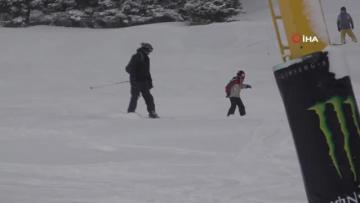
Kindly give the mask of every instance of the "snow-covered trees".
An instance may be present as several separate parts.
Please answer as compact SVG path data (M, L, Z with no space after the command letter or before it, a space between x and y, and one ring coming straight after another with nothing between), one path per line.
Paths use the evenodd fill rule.
M24 26L29 23L30 7L30 0L0 0L0 14L1 12L0 19L1 21L6 20L11 21L11 25L10 23L9 26Z
M190 0L185 3L184 10L189 20L193 24L202 24L214 22L222 22L227 21L230 17L235 15L239 13L241 8L239 0Z
M82 27L121 27L148 23L178 21L187 21L193 24L202 24L206 23L227 21L232 16L237 14L241 8L240 0L0 0L0 22L6 26L22 26L43 24L52 25Z

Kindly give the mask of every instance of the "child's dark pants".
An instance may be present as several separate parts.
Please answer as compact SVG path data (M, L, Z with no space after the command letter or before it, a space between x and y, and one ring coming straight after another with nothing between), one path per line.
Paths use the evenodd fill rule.
M245 107L241 99L242 98L236 97L230 97L231 106L230 107L228 111L227 117L228 116L233 115L235 111L237 106L238 106L240 115L243 116L246 114L245 109Z

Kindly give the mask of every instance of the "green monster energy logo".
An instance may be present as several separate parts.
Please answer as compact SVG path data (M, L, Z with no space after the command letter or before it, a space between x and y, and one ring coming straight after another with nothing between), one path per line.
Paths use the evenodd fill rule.
M355 166L352 155L350 144L350 134L344 111L343 105L350 105L351 110L352 114L352 119L357 130L358 135L360 136L360 132L359 123L356 112L356 106L354 97L350 96L346 99L338 96L335 96L325 102L320 102L313 106L307 110L314 111L318 115L320 123L320 128L324 136L328 146L329 150L329 155L336 170L339 176L343 178L336 155L335 145L333 139L334 135L328 125L327 120L325 113L328 103L332 106L336 114L339 123L343 138L344 142L344 150L350 166L350 168L354 178L354 181L357 181L357 174Z

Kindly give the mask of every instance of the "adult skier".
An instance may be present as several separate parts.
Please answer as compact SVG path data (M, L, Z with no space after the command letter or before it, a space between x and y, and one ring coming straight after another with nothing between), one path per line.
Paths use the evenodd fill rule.
M338 16L337 23L338 31L340 32L341 38L341 43L344 44L345 44L345 40L346 34L351 38L353 42L357 42L357 39L355 35L352 30L354 29L354 24L351 15L346 11L346 7L341 7L341 11L339 15Z
M251 86L243 83L245 78L245 72L241 70L239 71L238 71L236 76L231 79L229 83L225 86L226 95L230 100L231 105L228 111L227 116L233 115L238 106L240 115L243 116L246 114L245 107L240 97L240 96L241 89L250 88L251 88Z
M141 47L137 49L137 52L132 56L130 61L126 67L126 71L128 72L130 77L131 93L131 97L130 102L128 108L128 113L132 113L135 112L137 106L137 102L140 95L140 92L143 97L147 106L147 110L150 118L159 118L155 110L155 106L154 99L150 91L153 88L152 79L150 72L150 60L149 55L153 50L153 46L149 43L141 43Z

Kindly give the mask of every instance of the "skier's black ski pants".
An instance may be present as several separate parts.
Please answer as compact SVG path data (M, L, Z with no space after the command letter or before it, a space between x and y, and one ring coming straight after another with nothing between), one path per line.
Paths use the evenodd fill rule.
M155 106L153 97L151 93L150 92L150 83L146 82L131 82L131 97L130 102L128 108L128 112L135 112L137 106L137 102L140 95L140 92L143 97L147 106L147 109L149 113L154 112L155 110Z
M231 106L230 107L228 111L227 117L228 116L234 114L235 111L237 106L238 106L240 115L243 116L246 114L245 109L245 107L241 99L242 98L236 97L230 97Z

